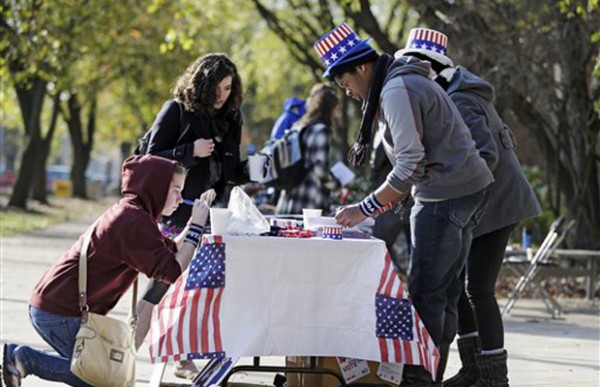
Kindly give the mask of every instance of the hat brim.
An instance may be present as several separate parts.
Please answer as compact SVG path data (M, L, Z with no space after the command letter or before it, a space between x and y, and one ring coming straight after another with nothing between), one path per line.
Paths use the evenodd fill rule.
M403 56L408 55L412 53L418 53L432 59L437 62L447 66L454 67L454 63L450 58L445 55L427 50L425 49L407 48L396 51L394 55L395 58L399 58Z
M345 64L359 59L365 57L376 51L369 45L372 39L369 38L361 41L351 49L347 51L343 57L333 65L326 69L322 76L324 78L330 79L335 74L335 70Z

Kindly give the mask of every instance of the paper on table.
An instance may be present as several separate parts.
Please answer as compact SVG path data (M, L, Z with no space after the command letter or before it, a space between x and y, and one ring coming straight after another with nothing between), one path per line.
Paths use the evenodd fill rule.
M342 186L346 186L348 183L354 179L355 175L342 161L338 161L335 165L333 165L330 171L335 178L339 181Z
M317 229L322 227L339 226L337 222L334 217L309 217L310 226L312 230ZM374 226L374 219L370 218L366 218L365 220L357 225L350 228L345 228L345 230L358 230L358 226Z

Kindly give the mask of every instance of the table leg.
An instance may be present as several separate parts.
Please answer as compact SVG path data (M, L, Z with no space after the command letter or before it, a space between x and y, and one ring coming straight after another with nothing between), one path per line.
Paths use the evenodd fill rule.
M152 374L148 386L151 387L160 387L164 373L166 369L167 364L166 362L164 363L158 363L153 366Z
M588 267L589 273L587 281L586 298L590 301L594 299L594 294L596 287L597 275L598 269L597 265L597 261L594 257L590 256L588 259Z

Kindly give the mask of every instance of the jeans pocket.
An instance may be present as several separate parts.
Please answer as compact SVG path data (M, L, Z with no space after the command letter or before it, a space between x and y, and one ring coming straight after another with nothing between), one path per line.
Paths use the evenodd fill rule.
M468 196L452 200L450 207L449 218L451 222L460 228L464 228L472 221L477 225L484 213L490 193L489 187L488 187L476 193Z
M473 213L473 206L467 205L469 197L465 198L454 199L451 204L449 214L449 220L456 226L461 229L467 226L470 221L471 221Z

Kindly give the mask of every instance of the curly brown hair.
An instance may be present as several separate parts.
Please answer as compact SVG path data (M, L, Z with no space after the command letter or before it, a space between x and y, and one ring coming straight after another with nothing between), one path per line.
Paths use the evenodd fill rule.
M232 86L231 93L225 104L220 110L223 114L227 116L238 111L242 102L242 82L235 65L225 53L211 53L200 57L192 64L188 67L184 73L180 75L171 93L175 99L182 103L186 110L196 115L207 116L212 116L216 114L213 105L216 99L216 89L219 83L227 76L232 76Z

